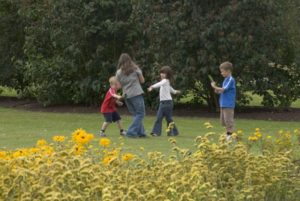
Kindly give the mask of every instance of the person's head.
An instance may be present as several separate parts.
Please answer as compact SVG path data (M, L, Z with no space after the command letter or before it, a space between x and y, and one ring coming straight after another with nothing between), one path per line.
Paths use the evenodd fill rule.
M115 76L113 76L109 78L110 87L114 89L120 89L121 88L121 84L120 83Z
M167 66L163 66L160 70L160 75L161 79L167 79L171 81L173 79L173 75L171 67Z
M121 69L122 73L126 74L127 75L128 75L133 72L134 72L134 71L137 67L137 66L132 60L129 54L125 53L122 53L119 58L118 63L118 68Z
M227 62L223 62L222 65L221 63L219 68L221 73L221 74L223 77L227 77L231 75L233 70L233 66L231 62L225 61Z

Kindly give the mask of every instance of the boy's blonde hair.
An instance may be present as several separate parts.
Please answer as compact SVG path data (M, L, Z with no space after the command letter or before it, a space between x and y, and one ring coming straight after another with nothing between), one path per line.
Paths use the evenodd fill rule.
M109 81L110 85L114 84L118 81L116 77L117 76L113 76L109 78Z
M231 62L227 61L222 63L221 63L219 68L223 70L232 72L233 70L233 66Z

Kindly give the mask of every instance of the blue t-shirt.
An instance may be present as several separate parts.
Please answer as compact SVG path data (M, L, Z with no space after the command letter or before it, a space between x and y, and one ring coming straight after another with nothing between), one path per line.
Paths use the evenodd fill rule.
M220 107L223 108L235 108L236 90L236 86L234 78L231 76L229 76L225 78L223 82L222 87L224 90L224 92L220 94Z

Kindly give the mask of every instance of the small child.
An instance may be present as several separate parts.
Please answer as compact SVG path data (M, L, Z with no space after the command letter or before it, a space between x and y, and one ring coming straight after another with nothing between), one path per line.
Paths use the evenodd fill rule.
M232 63L228 62L225 62L220 65L220 69L221 75L225 78L223 82L222 87L217 87L215 82L212 82L211 85L214 89L216 94L220 94L219 105L220 103L220 117L222 125L226 128L226 139L227 141L231 139L231 136L233 132L234 126L234 112L236 97L236 86L234 78L232 76L233 67Z
M173 122L172 116L173 110L173 102L171 94L178 94L181 92L173 89L170 84L170 80L172 79L172 71L170 67L169 66L165 66L161 68L160 73L161 81L149 87L148 90L150 93L153 89L158 88L160 88L160 103L159 108L157 114L157 118L151 133L152 136L159 136L161 135L162 127L162 121L165 116L167 123L168 128L169 127L173 127L168 132L168 136L175 136L179 134L179 133L176 126Z
M121 88L120 84L114 75L112 78L111 76L109 80L110 86L110 88L106 94L105 98L101 106L101 112L103 115L105 119L105 121L102 126L100 134L100 137L106 137L105 131L109 124L113 122L116 122L120 131L120 135L124 136L126 134L125 130L124 130L121 122L121 118L118 112L117 111L116 105L117 103L120 107L124 104L120 101L119 100L123 97L121 96L116 94L117 90Z

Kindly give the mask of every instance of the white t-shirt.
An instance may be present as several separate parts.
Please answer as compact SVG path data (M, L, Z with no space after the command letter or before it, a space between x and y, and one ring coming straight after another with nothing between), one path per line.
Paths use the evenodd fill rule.
M160 97L160 101L172 100L171 92L173 94L175 94L178 92L172 88L170 84L170 81L167 79L162 79L161 81L151 86L153 88L160 88L160 94L159 92Z

